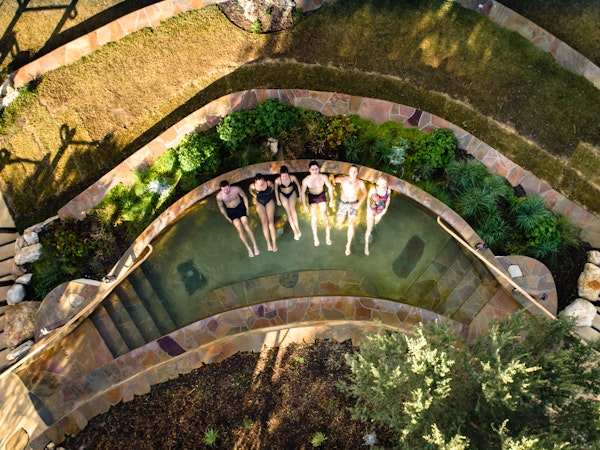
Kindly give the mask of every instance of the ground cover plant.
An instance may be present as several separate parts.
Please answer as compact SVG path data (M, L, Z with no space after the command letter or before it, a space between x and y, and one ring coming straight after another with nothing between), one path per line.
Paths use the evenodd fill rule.
M159 28L142 30L105 47L74 64L44 75L35 102L20 112L17 129L0 137L0 145L6 152L1 186L20 229L46 218L48 209L54 211L110 168L190 112L229 92L257 87L290 86L380 98L409 105L437 114L466 129L592 211L600 211L600 200L592 183L598 175L584 161L594 161L594 147L598 145L598 91L589 82L558 67L551 58L522 38L492 25L483 17L449 2L376 2L354 0L327 5L290 30L270 35L250 34L231 25L214 6L166 20Z
M545 262L558 278L557 270L580 245L577 229L565 219L549 212L540 196L517 194L504 178L488 172L484 165L457 149L458 142L450 129L438 129L427 134L415 128L406 128L400 123L390 121L379 125L356 116L327 116L270 99L260 104L254 109L236 111L223 118L215 129L190 134L177 147L166 152L144 171L138 172L136 182L131 186L119 185L110 191L104 200L88 214L84 225L74 226L73 221L55 222L44 236L43 258L32 264L34 276L32 285L37 297L41 299L57 284L79 277L102 278L138 235L169 205L202 182L238 167L271 160L275 157L268 149L268 139L277 138L284 159L311 158L333 159L359 163L400 177L421 187L453 208L470 223L495 254L519 254L531 256ZM564 293L560 291L562 309L576 292Z

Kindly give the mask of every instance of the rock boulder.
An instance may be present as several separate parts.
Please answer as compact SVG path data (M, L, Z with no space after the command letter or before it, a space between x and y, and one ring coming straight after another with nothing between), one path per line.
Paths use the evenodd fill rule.
M568 316L576 318L576 326L591 326L592 322L596 315L597 311L594 305L588 301L581 298L579 298L565 308L564 313Z
M41 302L22 302L18 304L8 307L5 313L6 322L4 332L4 339L7 347L14 347L26 340L33 338L34 334L36 314Z
M600 301L600 267L590 263L585 263L584 270L581 274L578 281L578 292L579 296L590 301Z

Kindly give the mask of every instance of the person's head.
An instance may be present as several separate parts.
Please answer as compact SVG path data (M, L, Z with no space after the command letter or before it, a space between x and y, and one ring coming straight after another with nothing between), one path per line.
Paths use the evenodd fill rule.
M289 170L287 166L284 165L280 167L279 172L281 174L285 174L283 173L288 174L289 172Z
M229 191L230 187L230 185L228 181L226 180L222 180L220 183L220 187L221 191L225 192L226 193Z
M318 174L320 169L319 165L316 161L312 160L314 161L310 161L308 166L309 168L309 172L312 174Z
M257 173L254 178L255 181L263 180L264 178L262 174L261 173Z
M376 183L378 187L385 188L387 188L388 184L387 180L383 177L380 177L377 181Z
M349 177L352 178L356 178L358 174L358 167L355 165L351 165L349 171Z

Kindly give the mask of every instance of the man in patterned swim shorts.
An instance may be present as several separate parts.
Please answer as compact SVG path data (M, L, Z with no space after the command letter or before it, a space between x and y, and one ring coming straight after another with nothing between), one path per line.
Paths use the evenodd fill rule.
M337 218L337 223L339 227L348 216L348 223L347 242L345 252L347 256L351 254L351 245L354 234L354 225L361 205L367 197L367 191L364 181L357 178L358 174L358 167L353 164L350 168L348 176L340 176L335 178L334 183L341 183L341 195L338 203ZM361 195L359 199L359 191Z

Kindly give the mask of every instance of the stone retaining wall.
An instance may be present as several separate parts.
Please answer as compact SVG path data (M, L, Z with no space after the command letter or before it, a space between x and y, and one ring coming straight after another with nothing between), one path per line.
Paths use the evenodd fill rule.
M438 128L450 128L459 141L459 147L478 159L492 172L504 177L514 186L521 185L527 193L541 195L550 209L555 213L566 217L581 230L581 238L596 248L600 248L600 219L555 190L550 185L519 166L493 148L454 124L430 113L408 106L382 100L336 93L296 89L254 89L226 95L208 104L186 117L144 146L59 210L59 216L82 219L89 210L96 206L113 187L120 183L131 184L134 179L134 172L152 163L165 151L178 145L185 136L192 132L216 126L221 118L233 111L251 109L268 98L274 98L291 105L317 111L325 115L346 114L355 114L380 124L388 120L400 122L407 127L417 127L426 133Z

